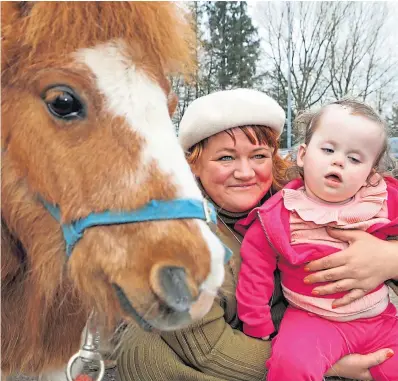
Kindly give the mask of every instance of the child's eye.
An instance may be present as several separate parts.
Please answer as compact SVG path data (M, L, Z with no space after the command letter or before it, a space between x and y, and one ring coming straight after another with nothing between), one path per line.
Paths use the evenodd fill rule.
M229 161L233 160L233 157L231 156L223 156L219 158L218 157L217 161Z
M354 164L358 164L362 162L358 159L354 157L348 156L350 157L348 157L350 161Z
M322 148L320 149L326 153L334 153L334 150L330 148Z

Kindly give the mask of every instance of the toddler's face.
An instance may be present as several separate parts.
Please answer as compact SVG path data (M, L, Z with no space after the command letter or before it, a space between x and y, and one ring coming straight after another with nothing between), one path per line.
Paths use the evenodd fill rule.
M306 191L310 196L329 202L343 202L354 196L360 188L364 186L382 147L384 135L383 127L363 116L351 115L349 110L337 105L331 105L325 110L318 123L308 146L302 145L299 150L297 164L304 169L304 179Z

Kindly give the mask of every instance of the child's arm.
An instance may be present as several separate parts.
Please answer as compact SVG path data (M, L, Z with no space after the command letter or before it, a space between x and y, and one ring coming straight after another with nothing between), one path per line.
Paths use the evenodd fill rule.
M274 288L274 271L276 267L276 256L269 245L259 220L255 220L245 235L242 245L241 250L242 261L236 293L238 315L243 324L243 330L245 334L255 337L263 338L273 333L275 329L271 318L269 302L272 296Z

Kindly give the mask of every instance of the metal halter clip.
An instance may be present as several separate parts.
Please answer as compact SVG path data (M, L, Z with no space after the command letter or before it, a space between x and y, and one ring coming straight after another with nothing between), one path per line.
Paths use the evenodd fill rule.
M203 201L203 206L205 217L207 225L208 225L213 233L215 233L217 229L217 225L212 218L211 213L210 205L208 201L204 198Z
M96 381L100 381L103 379L105 372L105 365L101 355L98 350L100 337L99 331L96 322L95 314L92 312L87 323L85 331L85 335L84 339L83 344L80 350L71 357L67 365L66 374L68 381L74 381L72 374L72 369L75 362L80 359L84 363L90 364L91 363L99 363L99 371L97 376Z

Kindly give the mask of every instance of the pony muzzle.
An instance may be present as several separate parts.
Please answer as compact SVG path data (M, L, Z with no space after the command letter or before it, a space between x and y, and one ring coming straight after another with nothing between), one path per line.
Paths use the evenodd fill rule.
M210 309L213 303L216 293L209 292L208 290L201 290L193 281L192 277L189 276L184 268L176 266L153 266L151 273L151 285L154 292L157 296L167 308L178 313L188 313L189 317L192 321L202 318Z
M183 267L173 266L155 266L151 271L150 281L152 289L161 302L170 309L176 312L187 312L198 295L198 291L194 284L189 281L186 271Z
M151 269L150 276L150 287L153 294L157 301L159 314L158 312L157 316L147 314L145 311L138 312L134 305L121 287L117 284L113 284L114 289L118 298L120 305L125 313L132 318L145 330L150 331L154 329L166 330L170 330L182 328L203 317L210 309L214 301L215 293L208 292L207 290L201 290L196 285L183 267L164 265L156 265Z

